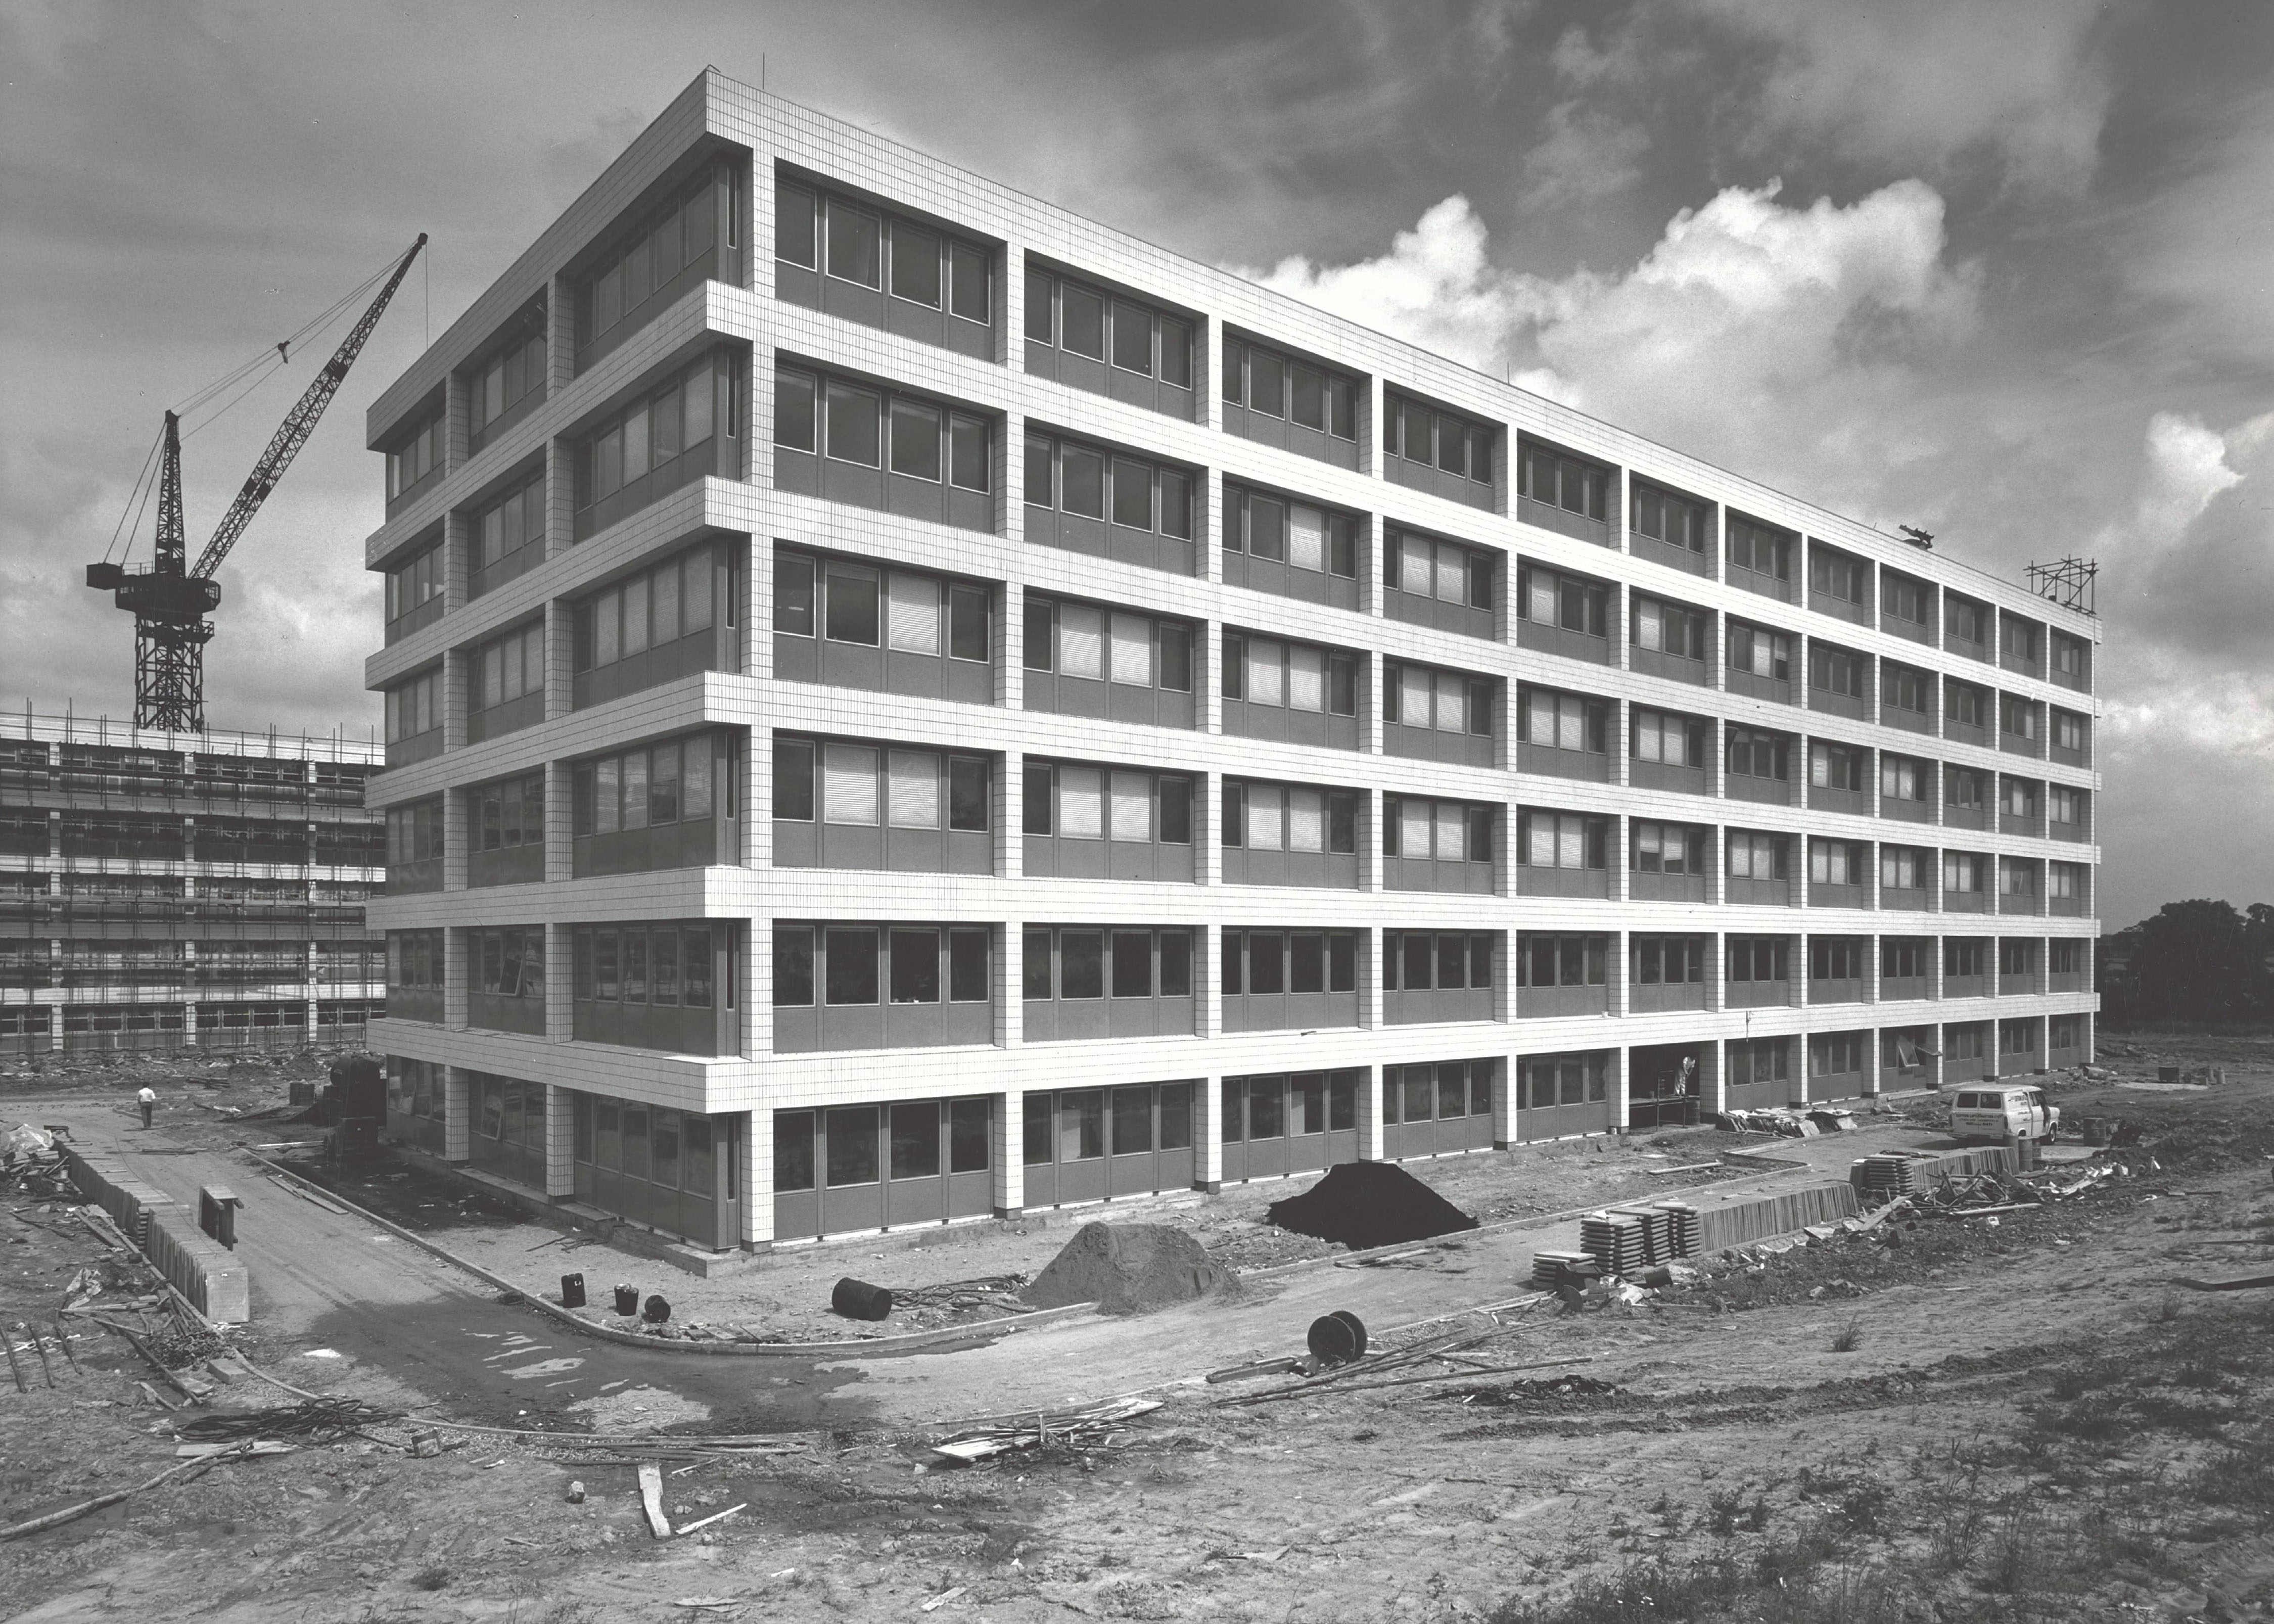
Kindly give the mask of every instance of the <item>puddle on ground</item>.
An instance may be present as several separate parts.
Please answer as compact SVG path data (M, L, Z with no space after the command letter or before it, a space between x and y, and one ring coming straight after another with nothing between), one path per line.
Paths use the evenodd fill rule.
M644 1432L679 1424L708 1420L712 1413L711 1407L679 1393L644 1386L635 1386L576 1401L567 1407L568 1414L591 1421L594 1432Z

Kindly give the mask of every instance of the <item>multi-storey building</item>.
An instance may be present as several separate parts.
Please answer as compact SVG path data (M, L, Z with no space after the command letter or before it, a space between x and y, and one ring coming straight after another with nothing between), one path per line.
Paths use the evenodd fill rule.
M1704 1109L1842 1098L2080 1060L2091 1050L2093 620L2000 580L710 72L685 92L373 407L369 442L388 455L388 517L366 550L388 583L387 644L367 670L388 703L388 1018L394 1132L553 1197L583 1199L710 1247L747 1245L1684 1120Z
M383 943L365 932L365 902L386 877L383 823L365 808L365 785L382 758L375 742L220 732L176 734L102 720L0 713L0 1052L29 1056L52 1051L360 1045L383 996Z

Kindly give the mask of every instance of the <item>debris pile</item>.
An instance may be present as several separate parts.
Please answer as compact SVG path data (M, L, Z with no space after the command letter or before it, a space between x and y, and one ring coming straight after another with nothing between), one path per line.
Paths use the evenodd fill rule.
M20 1124L0 1139L0 1191L27 1195L38 1199L79 1199L78 1192L72 1184L56 1134L26 1124Z
M1111 1314L1129 1314L1201 1298L1225 1287L1232 1277L1186 1231L1168 1225L1124 1225L1092 1222L1083 1226L1020 1295L1027 1305L1048 1309L1093 1302Z
M1614 1383L1574 1373L1543 1379L1519 1379L1506 1384L1479 1385L1429 1395L1433 1399L1456 1402L1465 1406L1507 1407L1568 1406L1575 1401L1615 1396L1620 1390Z
M1073 1410L1034 1413L1014 1418L998 1419L956 1432L934 1446L934 1454L957 1464L969 1464L1006 1453L1055 1446L1075 1450L1110 1447L1126 1440L1124 1424L1163 1408L1161 1401L1125 1398Z
M1358 1250L1414 1242L1480 1228L1479 1222L1396 1163L1353 1161L1334 1166L1310 1190L1272 1204L1266 1212L1267 1222L1280 1228Z
M1728 1110L1712 1114L1708 1119L1713 1126L1732 1131L1770 1134L1784 1137L1817 1137L1824 1134L1858 1131L1861 1126L1851 1111L1842 1109L1815 1108L1804 1109L1776 1107L1756 1109Z

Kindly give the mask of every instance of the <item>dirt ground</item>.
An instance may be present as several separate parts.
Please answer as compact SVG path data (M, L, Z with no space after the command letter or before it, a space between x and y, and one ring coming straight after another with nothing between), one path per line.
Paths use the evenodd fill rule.
M1030 1620L1086 1619L1489 1620L1541 1624L1640 1620L1927 1620L2240 1619L2269 1616L2274 1583L2274 1291L2192 1292L2179 1279L2274 1262L2274 1042L2142 1043L2109 1082L2052 1079L2063 1109L2137 1124L2127 1173L2060 1203L1972 1219L1924 1218L1757 1260L1730 1260L1634 1306L1465 1318L1454 1360L1305 1385L1280 1378L1179 1387L1100 1447L1028 1448L972 1468L948 1468L929 1450L944 1434L847 1430L804 1435L777 1456L667 1460L666 1500L676 1522L745 1506L704 1532L659 1543L646 1531L629 1460L555 1440L476 1440L428 1460L360 1439L215 1470L4 1549L15 1619L506 1620L567 1624L687 1616ZM0 1372L0 1522L142 1480L172 1462L172 1421L133 1405L132 1350L90 1335L49 1390L27 1351L28 1395ZM63 1282L97 1250L82 1229L20 1197L0 1198L0 1325L54 1316ZM1541 1170L1579 1184L1510 1190L1511 1162L1480 1156L1430 1171L1472 1213L1499 1196L1554 1210L1609 1198L1648 1149L1563 1146ZM959 1246L870 1245L838 1258L964 1272ZM2226 1066L2225 1085L2189 1090L2138 1086L2157 1063ZM217 1395L216 1410L284 1398L237 1386ZM1381 1337L1393 1350L1450 1334L1437 1325ZM1226 1202L1221 1244L1254 1216ZM1055 1247L1070 1223L1024 1237Z

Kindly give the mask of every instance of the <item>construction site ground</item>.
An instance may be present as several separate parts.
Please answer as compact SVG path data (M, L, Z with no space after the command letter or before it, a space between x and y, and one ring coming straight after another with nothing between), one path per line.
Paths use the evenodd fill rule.
M1524 1293L1522 1260L1564 1226L1498 1228L1374 1267L1317 1264L1255 1277L1228 1297L1126 1320L1081 1316L966 1348L891 1357L712 1357L587 1339L362 1221L286 1194L227 1146L301 1136L188 1104L178 1083L149 1138L124 1114L132 1069L0 1097L0 1114L108 1135L167 1189L220 1175L243 1191L256 1318L234 1338L254 1363L297 1386L436 1417L533 1429L550 1437L460 1432L436 1459L361 1439L223 1466L0 1549L13 1618L610 1620L691 1615L1028 1620L1090 1618L1934 1619L2253 1617L2274 1597L2274 1291L2191 1292L2178 1278L2274 1264L2274 1042L2106 1046L2116 1081L2052 1080L2063 1109L2137 1124L2131 1173L2044 1207L1969 1218L1924 1217L1709 1271L1638 1303L1567 1313L1551 1301L1475 1313ZM1262 1206L1308 1181L785 1252L761 1268L705 1282L561 1230L459 1210L448 1188L386 1178L395 1217L536 1291L581 1268L599 1297L617 1273L672 1296L676 1313L842 1335L850 1325L813 1310L840 1273L903 1284L1036 1270L1087 1216L1178 1222L1240 1269L1301 1259L1256 1224ZM121 1341L86 1330L49 1387L19 1330L28 1395L0 1370L0 1524L139 1482L173 1462L175 1413L138 1403L139 1359ZM1643 1170L1716 1160L1739 1136L1706 1132L1494 1153L1412 1168L1480 1218L1551 1214L1704 1179ZM69 1215L16 1194L0 1199L0 1324L54 1320L67 1282L103 1248ZM1457 1332L1484 1341L1391 1377L1198 1379L1245 1358L1298 1353L1310 1316L1351 1306L1390 1350ZM1095 1443L1026 1448L953 1468L930 1448L973 1417L1066 1408L1141 1387L1164 1403ZM629 1462L558 1435L574 1430L689 1439L664 1481L674 1522L745 1506L700 1533L659 1542L647 1530ZM1915 1124L1741 1147L1814 1167L1737 1166L1724 1184L1836 1177L1864 1150L1937 1141L1923 1103ZM281 1072L245 1066L227 1086L188 1088L224 1110L273 1102ZM763 1432L779 1454L697 1459L693 1438ZM2157 1063L2224 1065L2215 1087L2149 1087ZM244 1379L215 1391L215 1414L292 1401Z

